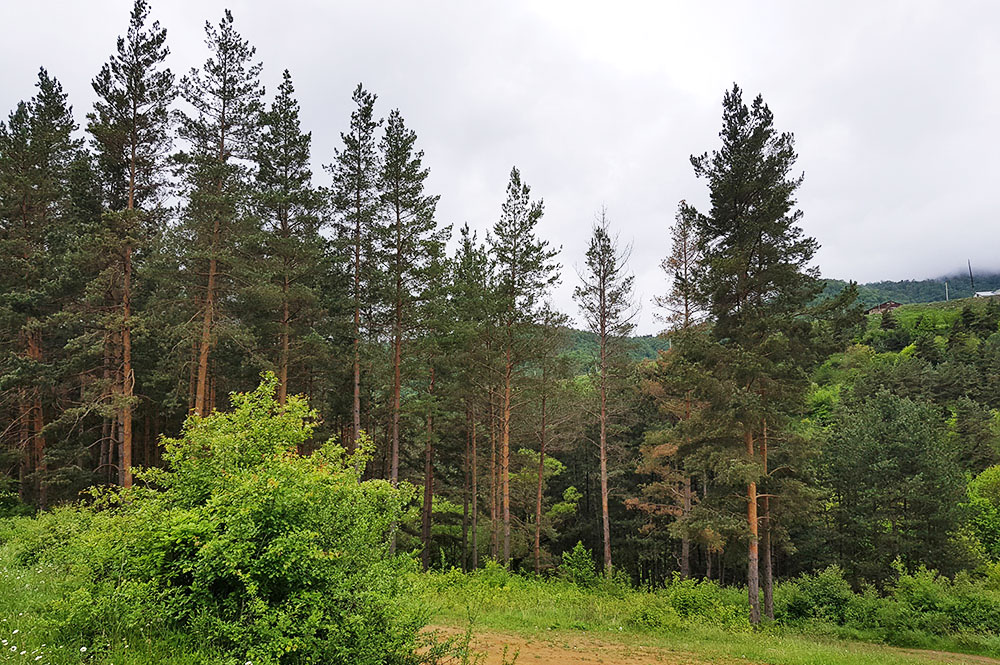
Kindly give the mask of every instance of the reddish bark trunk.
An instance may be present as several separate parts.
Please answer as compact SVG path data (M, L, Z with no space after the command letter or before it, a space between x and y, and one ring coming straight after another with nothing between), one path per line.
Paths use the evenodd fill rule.
M123 317L121 330L122 352L121 392L122 402L120 417L121 421L121 440L119 482L123 487L131 487L133 482L132 467L133 430L132 398L134 390L134 381L131 352L131 290L132 268L132 247L127 245L125 251L123 271L122 312ZM130 190L130 210L131 208L132 194Z
M478 489L477 485L478 471L478 462L476 432L477 433L475 409L473 407L472 412L471 454L472 458L471 466L472 470L472 565L473 570L478 569L478 560L479 556L478 547Z
M600 322L600 445L600 471L604 573L610 577L613 571L612 566L610 538L609 499L607 461L607 349L606 308L604 288L604 283L602 280L600 298L601 315Z
M763 580L764 613L767 618L774 620L773 577L769 496L765 494L763 498L763 518L762 522L763 532L762 536ZM762 450L763 471L766 479L768 472L768 433L766 420L763 427Z
M756 482L750 481L747 488L747 519L749 532L747 577L748 585L748 595L750 610L750 623L755 626L761 623L759 584L759 543L757 489ZM752 460L755 454L753 435L748 429L745 436L748 457Z
M510 499L509 476L510 448L510 431L512 407L511 403L512 393L512 382L513 364L510 333L508 331L508 342L505 355L504 393L503 400L500 461L502 493L501 497L503 520L503 564L508 567L510 563Z
M433 417L432 412L433 406L429 406L426 418L426 439L424 457L425 474L424 491L424 499L422 515L422 541L423 547L421 559L424 571L429 569L430 562L433 492ZM428 394L433 397L435 381L435 373L433 365L430 370L430 381Z

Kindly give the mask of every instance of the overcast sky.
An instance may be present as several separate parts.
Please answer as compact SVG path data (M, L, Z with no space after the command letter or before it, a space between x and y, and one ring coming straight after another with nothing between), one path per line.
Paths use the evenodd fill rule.
M642 308L640 332L657 331L651 299L667 287L657 264L669 250L669 228L680 198L704 207L707 186L693 176L688 157L717 147L723 92L737 81L748 100L759 91L773 111L778 130L794 132L805 182L798 195L805 230L822 244L816 260L824 276L865 281L932 277L963 269L969 258L976 270L1000 269L1000 171L997 167L1000 113L1000 3L986 1L726 2L413 2L152 0L152 16L167 27L171 69L180 74L205 61L204 21L218 22L226 6L233 10L238 30L256 47L269 95L286 67L291 71L301 104L304 129L312 131L317 184L328 182L319 165L329 162L349 119L351 91L359 81L378 95L381 115L398 107L426 153L430 191L440 194L439 220L484 230L496 222L512 164L546 205L538 233L562 250L563 280L554 300L565 312L577 313L570 297L595 213L603 204L622 241L634 245L631 263ZM132 0L35 0L3 3L4 36L0 43L0 108L5 112L31 96L39 65L63 82L80 122L94 101L89 82L112 51L127 22Z

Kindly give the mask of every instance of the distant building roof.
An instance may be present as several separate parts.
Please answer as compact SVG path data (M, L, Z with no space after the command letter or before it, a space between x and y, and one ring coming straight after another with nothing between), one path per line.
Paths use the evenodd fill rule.
M992 291L985 291L975 292L975 297L985 297L996 296L1000 295L1000 289Z

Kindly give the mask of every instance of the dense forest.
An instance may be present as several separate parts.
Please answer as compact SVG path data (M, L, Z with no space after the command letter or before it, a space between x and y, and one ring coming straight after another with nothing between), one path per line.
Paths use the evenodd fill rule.
M275 94L265 97L253 46L241 36L231 12L206 25L205 65L179 76L171 70L167 33L137 0L126 31L92 81L97 103L77 114L55 74L41 68L36 89L0 125L0 371L0 516L39 513L76 501L98 504L110 488L169 486L154 471L198 459L211 414L250 408L247 395L271 393L271 410L287 408L312 422L294 442L304 459L332 439L349 455L369 455L353 482L376 479L410 491L399 514L378 519L392 551L414 553L425 569L474 570L491 561L514 571L546 575L571 553L589 550L603 575L653 586L691 577L747 588L751 623L774 617L775 581L837 568L854 589L884 590L903 570L987 576L1000 558L1000 299L968 297L956 278L949 303L912 305L865 319L866 304L945 299L938 281L858 286L821 280L812 259L819 245L801 230L794 136L781 130L761 96L747 101L737 85L724 93L721 133L689 161L709 193L705 210L680 202L675 215L648 232L673 238L658 306L667 330L661 337L636 337L628 245L618 240L609 213L599 211L579 277L557 264L558 245L536 233L545 205L515 167L497 187L497 221L485 235L438 218L417 130L359 83L338 146L313 146L287 70ZM550 291L559 280L573 280L578 312L556 312ZM239 438L237 415L217 431ZM326 164L321 174L310 171L314 153ZM573 330L568 314L579 315L587 330ZM206 487L218 469L204 467Z
M975 292L994 291L1000 289L1000 275L993 272L979 275L959 274L934 279L872 282L857 285L858 301L868 307L890 301L894 301L903 304L926 303L941 301L956 300L973 297ZM829 279L825 281L822 295L827 297L836 295L850 284L842 280Z

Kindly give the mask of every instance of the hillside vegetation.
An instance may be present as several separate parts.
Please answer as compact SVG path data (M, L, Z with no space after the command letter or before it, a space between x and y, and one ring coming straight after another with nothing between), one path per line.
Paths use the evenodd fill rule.
M932 279L917 280L883 281L858 284L858 300L867 307L889 301L895 301L902 304L921 303L928 303L946 300L945 282L948 283L947 296L952 300L959 300L973 296L975 291L991 291L1000 289L1000 273L988 273L974 276L976 289L973 289L968 274L960 274ZM849 283L845 281L836 279L826 279L823 292L824 298L839 294Z

